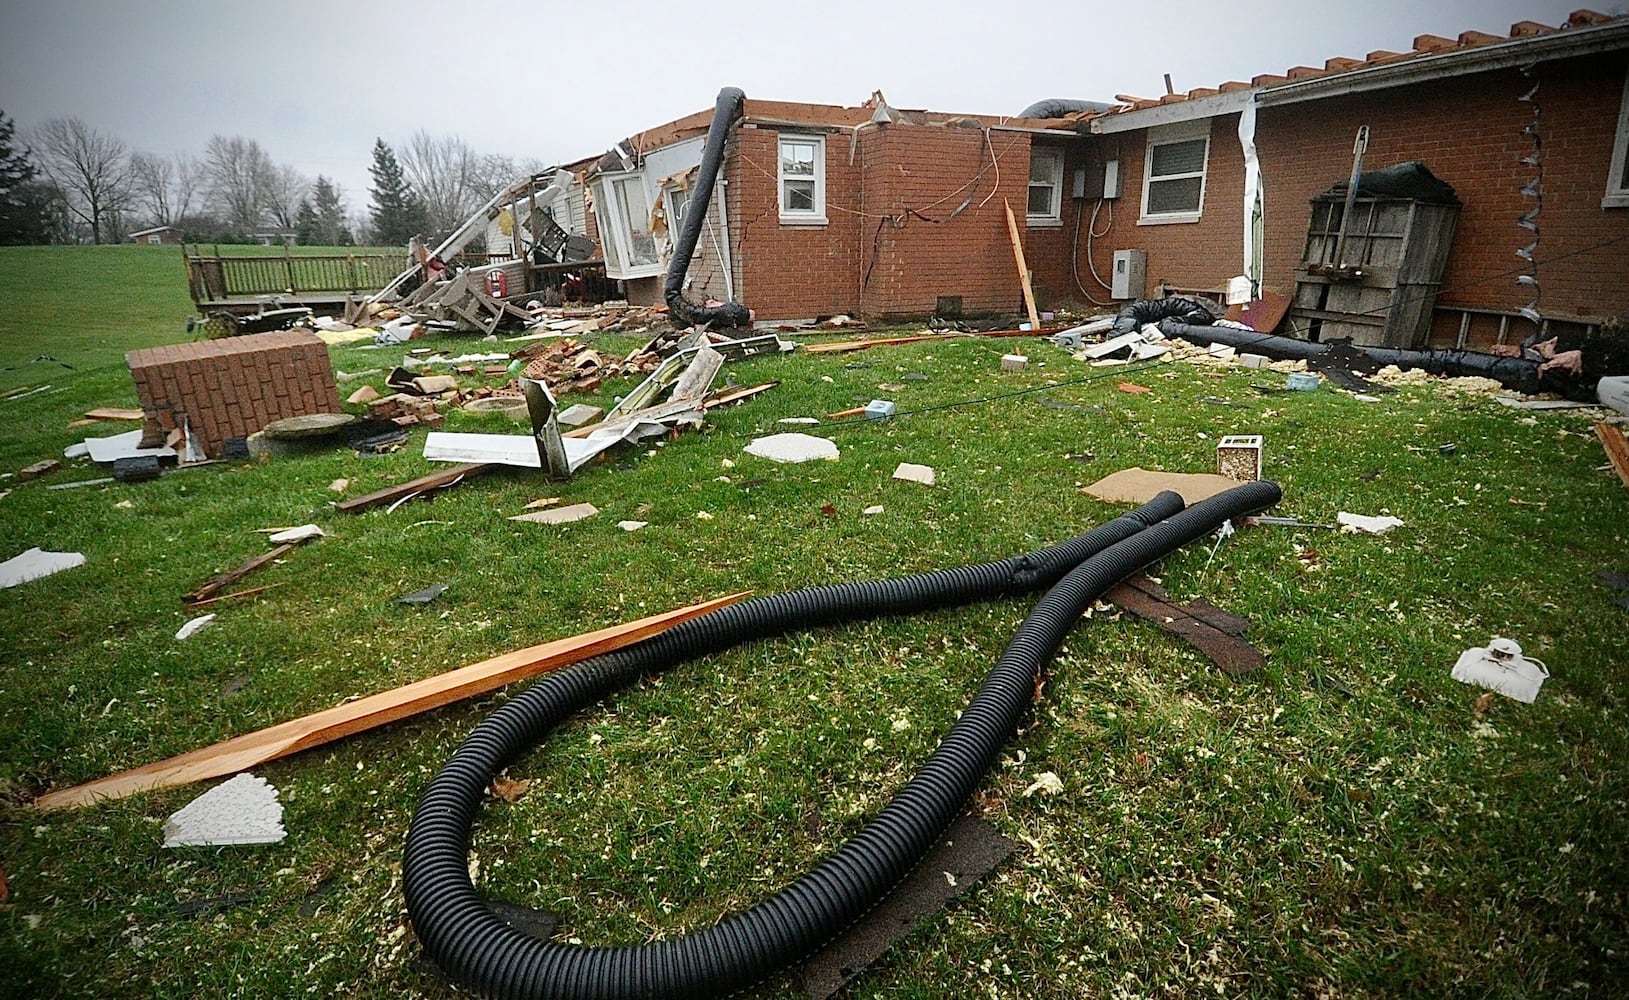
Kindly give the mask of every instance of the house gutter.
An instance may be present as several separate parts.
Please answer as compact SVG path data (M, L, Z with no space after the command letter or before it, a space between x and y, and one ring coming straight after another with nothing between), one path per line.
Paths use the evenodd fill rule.
M1603 25L1562 31L1552 34L1403 60L1382 65L1262 88L1258 105L1268 107L1397 87L1477 73L1516 68L1538 62L1574 58L1629 48L1629 21L1617 21Z

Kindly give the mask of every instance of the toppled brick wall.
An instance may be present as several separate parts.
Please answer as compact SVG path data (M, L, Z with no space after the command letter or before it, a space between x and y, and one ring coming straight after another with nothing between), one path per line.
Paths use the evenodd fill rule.
M179 344L128 352L127 357L144 415L143 446L158 445L185 421L205 454L214 459L223 456L227 440L254 434L275 420L311 414L342 412L326 344L306 331L284 331Z

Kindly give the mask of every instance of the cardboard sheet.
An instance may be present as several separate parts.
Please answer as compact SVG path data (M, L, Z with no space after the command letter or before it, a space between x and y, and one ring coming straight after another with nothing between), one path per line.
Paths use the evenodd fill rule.
M1180 493L1186 504L1191 505L1239 485L1240 481L1216 474L1173 473L1148 471L1137 466L1113 473L1083 488L1083 492L1106 502L1146 503L1161 491L1170 490Z

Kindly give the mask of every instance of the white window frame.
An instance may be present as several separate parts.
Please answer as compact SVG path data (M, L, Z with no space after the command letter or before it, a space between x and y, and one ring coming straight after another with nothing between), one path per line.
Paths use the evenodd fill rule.
M779 208L779 220L782 225L803 225L822 226L827 224L825 195L826 181L825 175L826 147L825 136L820 135L793 133L779 133L777 143L777 200ZM810 144L814 145L814 197L812 210L788 209L785 197L787 179L808 180L804 175L789 175L784 172L784 157L781 149L787 143Z
M649 203L649 192L645 189L643 172L639 171L600 174L594 180L594 207L601 241L604 246L607 277L619 279L630 279L661 275L665 269L659 247L654 263L634 264L633 242L618 191L617 183L631 181L645 190L647 207Z
M1629 179L1626 175L1626 162L1629 158L1629 72L1626 72L1622 98L1605 194L1602 201L1602 208L1629 208Z
M1211 127L1211 119L1205 119L1149 128L1146 135L1142 192L1139 225L1150 225L1198 222L1202 218L1207 175ZM1197 177L1200 182L1199 202L1195 209L1176 212L1150 213L1148 208L1150 188L1155 181L1183 179ZM1203 139L1205 143L1201 169L1196 172L1166 175L1156 178L1152 176L1154 154L1157 146Z
M1031 227L1054 227L1062 225L1062 190L1065 157L1063 149L1055 146L1039 145L1031 145L1031 178L1028 183L1028 188L1035 188L1039 182L1033 179L1033 167L1037 157L1050 158L1052 165L1049 181L1050 187L1049 210L1043 214L1026 214L1027 225ZM1028 204L1028 197L1026 193L1026 213Z

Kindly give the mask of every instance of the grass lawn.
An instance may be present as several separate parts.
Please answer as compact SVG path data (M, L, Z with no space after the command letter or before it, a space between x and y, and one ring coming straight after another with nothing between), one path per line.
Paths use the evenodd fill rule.
M1578 412L1524 414L1434 383L1363 403L1337 391L1263 395L1282 375L1156 363L1139 370L1089 368L1038 342L1026 372L997 370L1012 341L952 340L862 352L755 359L728 368L743 385L781 378L774 392L710 414L706 429L654 447L621 451L563 484L518 471L492 474L391 512L334 513L336 478L350 497L427 472L420 430L398 454L363 458L348 452L175 471L152 483L48 491L45 486L106 474L78 459L39 482L0 481L0 559L35 546L86 554L86 565L0 593L0 858L11 896L0 908L0 996L461 996L421 966L400 893L400 848L419 791L467 732L512 691L457 705L256 770L281 791L289 837L277 846L162 850L161 823L204 787L179 788L63 814L29 808L35 793L95 778L499 653L749 587L761 593L1000 558L1051 543L1122 512L1077 488L1124 466L1207 472L1221 434L1264 433L1267 473L1286 489L1279 513L1330 524L1339 510L1399 516L1406 525L1384 537L1268 527L1181 552L1155 569L1175 600L1202 595L1249 619L1268 668L1232 679L1153 626L1106 611L1082 621L1049 671L1042 701L970 807L1023 845L1018 854L865 971L844 996L874 998L1149 996L1623 996L1629 985L1629 728L1625 724L1629 615L1597 572L1629 572L1629 498ZM577 717L508 772L535 782L518 803L490 802L474 834L473 861L483 893L559 914L561 939L631 944L704 926L781 888L856 831L918 767L974 691L1032 602L1010 600L757 642L654 678ZM65 426L93 406L137 404L123 350L181 340L189 304L177 251L132 247L0 250L0 390L51 383L54 390L1 403L0 471L11 473L84 437ZM213 627L181 642L182 593L267 547L253 529L312 522L330 534L244 582L278 585L257 601L222 605ZM1484 715L1449 671L1461 650L1511 636L1553 673L1533 706L1498 697ZM878 396L914 415L809 428L839 443L839 462L782 467L741 454L753 437ZM544 495L598 506L598 517L559 528L506 520ZM389 368L397 354L336 347L337 369ZM936 468L935 488L889 479L902 460ZM519 429L499 418L451 415L449 430ZM422 608L392 601L436 582L448 590ZM1062 779L1058 794L1023 794L1046 771ZM800 996L784 976L751 996ZM429 345L464 353L477 342L446 337ZM1151 387L1145 396L1116 391L1121 378ZM1036 388L976 405L929 408Z

